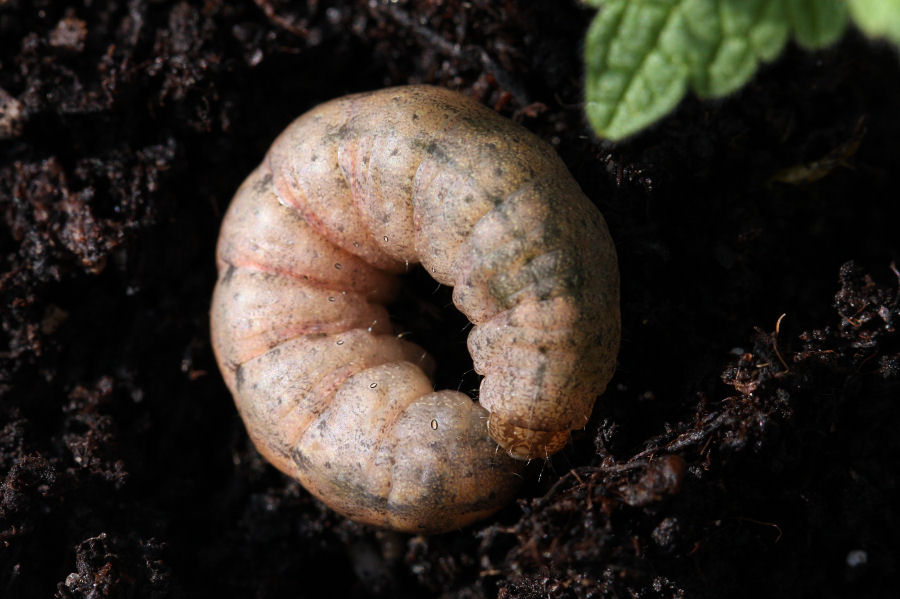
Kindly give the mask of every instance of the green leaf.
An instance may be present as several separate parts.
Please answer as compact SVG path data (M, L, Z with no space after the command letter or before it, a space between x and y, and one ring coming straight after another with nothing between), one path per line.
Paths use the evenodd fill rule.
M586 85L586 111L592 126L602 135L615 139L624 137L648 125L672 110L678 103L686 91L688 68L684 61L678 60L666 51L664 39L672 35L678 0L612 0L605 3L589 29L586 41L587 80Z
M590 123L598 134L611 139L620 139L638 131L670 112L681 100L689 87L702 97L719 97L736 91L751 78L763 61L770 61L780 54L792 30L800 43L811 48L834 42L846 26L847 12L844 0L586 0L600 9L589 29L585 46L586 74L586 110Z
M847 21L847 11L846 0L786 0L787 14L793 28L797 42L802 46L813 49L823 47L836 41L843 34Z
M883 37L892 41L900 46L900 0L849 0L849 10L856 25L869 37Z
M781 52L787 40L788 26L784 18L783 5L779 0L682 0L685 26L694 32L695 39L704 39L702 45L695 43L684 50L692 67L691 86L698 95L706 97L718 97L731 93L745 84L756 71L761 60L770 60ZM698 30L701 26L706 35L702 38Z

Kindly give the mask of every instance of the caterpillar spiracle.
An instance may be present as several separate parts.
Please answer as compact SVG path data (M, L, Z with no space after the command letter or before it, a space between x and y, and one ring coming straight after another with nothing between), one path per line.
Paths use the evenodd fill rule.
M322 104L298 118L275 140L262 163L239 188L223 221L217 249L218 278L210 311L213 347L224 378L256 447L275 467L292 476L333 509L363 523L427 534L457 528L497 511L514 493L521 460L546 457L564 447L571 430L582 428L613 373L620 335L618 268L614 247L601 213L588 200L551 147L520 126L459 93L431 86L409 86L347 96ZM453 303L474 325L467 339L475 370L483 376L477 404L461 392L432 389L433 362L421 348L395 335L385 306L397 290L398 275L419 262L437 282L453 287Z

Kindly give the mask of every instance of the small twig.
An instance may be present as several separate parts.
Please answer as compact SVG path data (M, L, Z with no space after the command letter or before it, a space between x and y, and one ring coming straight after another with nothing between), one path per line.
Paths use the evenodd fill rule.
M647 444L652 447L643 451L632 457L629 463L641 458L645 458L657 451L661 445L667 453L677 453L684 448L698 444L709 436L719 428L732 419L726 411L720 414L711 413L700 424L702 430L692 430L688 432L682 433L670 441L665 441L666 438L671 437L671 433L666 433L649 440Z
M595 474L599 473L606 474L625 472L645 467L648 464L646 460L629 461L629 462L610 466L585 466L571 469L564 475L554 483L544 496L537 500L536 506L541 507L559 491L563 484L567 482L570 477L575 478L581 486L584 484L579 475Z
M485 49L477 46L463 46L458 43L452 43L439 34L428 27L417 22L406 12L392 3L383 6L383 10L397 23L413 32L428 44L445 54L461 60L465 60L474 55L485 71L491 74L502 88L510 92L521 106L529 106L533 103L522 89L520 85L513 81L513 77L504 69L498 65Z
M254 0L255 4L261 9L269 21L276 26L292 34L305 39L308 35L308 31L305 26L296 24L292 21L278 14L269 0Z
M748 517L741 516L737 516L737 519L765 526L769 526L774 528L777 532L777 535L773 543L778 543L782 537L783 533L781 527L775 523L763 521Z
M790 368L784 359L779 351L777 342L780 331L780 326L783 319L786 315L784 312L778 319L776 323L775 332L775 336L773 340L773 348L778 358L784 367L786 369L780 374L786 374L790 372Z

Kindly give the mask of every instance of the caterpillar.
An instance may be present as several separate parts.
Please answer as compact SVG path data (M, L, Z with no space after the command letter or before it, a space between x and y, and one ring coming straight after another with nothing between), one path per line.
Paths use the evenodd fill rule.
M211 335L219 367L255 446L270 462L335 510L363 523L417 533L432 533L462 527L501 508L514 493L522 460L547 457L565 446L571 430L585 427L595 400L612 376L620 337L617 260L603 215L584 195L552 148L527 130L459 93L431 86L408 86L352 95L325 103L300 116L276 139L261 164L240 186L223 220L217 247L218 276L211 307ZM432 389L433 360L418 346L393 333L386 306L397 291L398 276L418 262L442 285L453 286L453 303L474 324L467 342L476 372L483 375L477 404L462 392Z

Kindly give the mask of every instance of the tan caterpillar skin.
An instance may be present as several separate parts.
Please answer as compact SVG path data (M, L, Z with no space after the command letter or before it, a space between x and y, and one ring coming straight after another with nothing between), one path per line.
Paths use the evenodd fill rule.
M519 459L544 458L565 446L570 430L584 427L595 400L612 376L620 336L617 262L606 224L550 147L523 128L458 93L429 86L411 86L349 96L320 105L294 121L273 144L262 164L239 189L223 222L217 250L219 277L210 314L213 344L220 368L255 444L265 457L334 509L358 521L411 532L437 532L461 527L494 512L515 492ZM419 347L394 335L385 307L397 285L394 273L401 273L420 262L439 283L453 286L453 301L474 325L467 341L476 371L484 376L478 404L456 391L432 391L430 358Z

